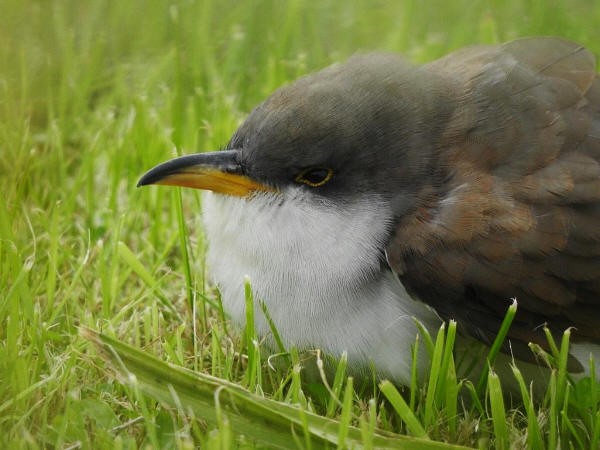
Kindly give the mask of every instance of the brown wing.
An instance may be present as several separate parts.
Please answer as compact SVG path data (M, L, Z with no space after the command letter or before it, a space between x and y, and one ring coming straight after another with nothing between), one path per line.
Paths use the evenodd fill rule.
M593 56L577 44L554 38L523 39L497 47L469 48L429 64L428 68L448 80L459 104L441 142L439 160L448 174L444 185L422 192L423 202L413 214L402 218L387 251L390 264L410 291L434 307L443 318L456 318L463 328L484 342L491 342L512 298L518 299L519 311L510 335L512 350L521 358L531 357L526 342L546 343L539 326L546 324L557 334L569 326L576 327L575 338L600 342L600 87Z

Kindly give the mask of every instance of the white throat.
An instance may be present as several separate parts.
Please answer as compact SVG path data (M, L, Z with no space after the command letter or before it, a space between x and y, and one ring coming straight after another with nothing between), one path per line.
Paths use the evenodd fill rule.
M209 269L221 290L224 307L236 323L243 324L245 318L244 277L249 275L256 299L264 301L285 345L306 349L319 348L337 358L346 350L350 363L365 368L372 362L381 374L405 384L410 381L411 347L415 340L416 328L412 318L416 317L434 332L441 322L430 309L411 298L395 276L381 267L381 251L391 223L385 205L379 199L366 197L342 207L307 195L299 188L292 188L280 194L259 194L248 200L235 197L207 193L204 200L204 218L209 245L208 254ZM256 325L259 334L268 335L269 327L257 308Z

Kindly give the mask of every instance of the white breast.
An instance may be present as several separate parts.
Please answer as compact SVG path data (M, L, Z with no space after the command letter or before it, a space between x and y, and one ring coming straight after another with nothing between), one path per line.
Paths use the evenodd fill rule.
M412 317L416 317L432 330L436 330L440 322L436 315L424 305L411 299L404 288L392 273L381 268L381 249L390 224L386 206L377 198L364 198L342 207L302 196L302 190L294 188L282 194L260 194L249 200L209 193L204 198L204 218L209 245L208 256L209 269L221 290L224 307L235 322L242 324L245 318L243 280L246 275L250 277L255 297L265 302L285 345L303 349L318 348L337 357L345 350L352 364L368 367L372 361L380 373L405 384L410 380L410 349L415 340L416 329ZM255 315L257 330L263 335L269 334L269 328L258 308Z

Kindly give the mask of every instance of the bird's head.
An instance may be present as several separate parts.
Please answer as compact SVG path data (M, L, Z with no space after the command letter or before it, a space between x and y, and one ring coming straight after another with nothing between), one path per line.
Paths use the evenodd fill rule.
M278 90L254 110L233 136L224 151L193 154L171 160L152 169L141 178L138 185L159 184L183 186L209 190L223 194L249 198L257 192L306 191L309 198L320 197L337 202L348 201L357 196L374 195L398 203L399 192L407 207L426 178L431 179L436 143L451 112L443 100L447 93L426 69L415 67L394 55L375 54L353 57L344 64L334 65Z

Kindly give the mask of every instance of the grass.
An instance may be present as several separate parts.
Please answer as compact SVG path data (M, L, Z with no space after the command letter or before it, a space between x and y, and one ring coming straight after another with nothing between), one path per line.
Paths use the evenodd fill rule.
M234 331L227 324L216 293L206 281L199 195L189 191L133 188L143 170L178 153L221 148L250 109L281 84L363 49L400 51L416 62L428 61L466 44L498 42L525 35L554 34L576 39L600 56L600 7L584 0L544 2L423 2L247 1L114 2L97 0L44 2L0 0L0 171L2 194L0 201L0 448L168 448L252 446L254 441L244 438L221 395L214 403L215 420L209 423L199 420L195 394L160 396L145 382L118 382L109 367L127 373L120 365L108 365L95 347L79 335L81 328L103 331L95 341L100 348L111 343L131 357L132 348L101 340L112 338L143 350L158 371L164 361L243 386L253 395L240 394L246 407L264 399L291 404L301 420L288 434L290 446L317 447L314 424L327 417L338 428L324 446L362 442L367 449L381 444L378 429L473 446L553 448L557 445L594 448L600 444L598 389L595 379L572 382L563 370L564 349L559 342L547 359L555 364L546 397L535 403L527 382L517 377L520 396L514 403L497 391L503 388L492 371L482 389L453 377L452 334L450 327L437 337L420 336L419 344L431 347L440 374L403 397L387 393L389 385L382 386L387 405L374 383L362 389L348 381L342 364L329 391L320 383L305 381L300 354L269 358L251 329ZM283 367L275 371L267 368L271 361Z

